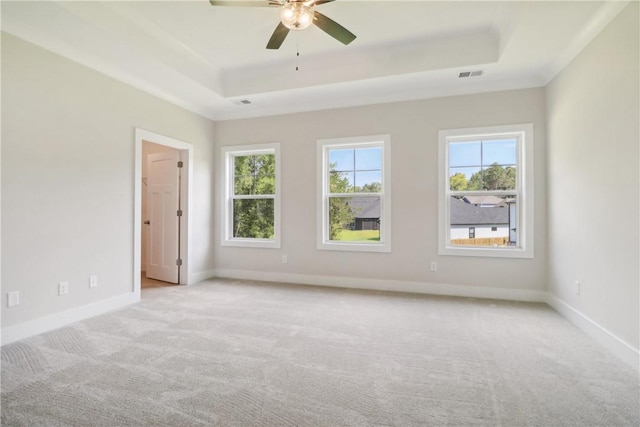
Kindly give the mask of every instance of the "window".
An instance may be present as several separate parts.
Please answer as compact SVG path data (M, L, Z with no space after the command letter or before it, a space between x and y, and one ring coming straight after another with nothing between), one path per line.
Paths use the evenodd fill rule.
M225 175L223 192L225 199L223 210L223 216L222 245L273 248L280 248L280 212L279 187L280 183L279 162L279 144L261 144L252 146L232 147L222 147L223 170Z
M449 255L515 257L528 258L533 257L533 125L520 125L440 131L439 139L439 254Z
M390 252L390 135L372 136L322 140L318 141L318 170L319 174L318 205L318 249L385 252Z

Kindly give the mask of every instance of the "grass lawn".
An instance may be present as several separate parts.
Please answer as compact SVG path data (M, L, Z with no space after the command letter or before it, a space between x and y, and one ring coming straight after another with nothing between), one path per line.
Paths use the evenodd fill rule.
M342 230L339 234L337 240L344 241L379 241L379 230Z

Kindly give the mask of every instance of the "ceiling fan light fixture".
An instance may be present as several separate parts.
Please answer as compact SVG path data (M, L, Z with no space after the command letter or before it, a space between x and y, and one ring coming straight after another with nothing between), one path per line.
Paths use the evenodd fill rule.
M302 30L308 28L313 23L314 15L314 11L308 6L301 2L289 2L282 7L280 11L280 16L282 24L290 30Z

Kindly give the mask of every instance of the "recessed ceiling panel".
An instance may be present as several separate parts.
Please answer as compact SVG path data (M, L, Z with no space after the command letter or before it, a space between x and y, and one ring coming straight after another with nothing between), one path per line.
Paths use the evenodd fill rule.
M346 46L314 26L302 31L292 31L278 50L264 49L279 20L278 7L212 7L207 0L189 1L106 1L108 2L2 1L2 29L6 32L214 120L330 108L495 90L503 90L544 85L625 7L626 1L406 1L338 0L317 6L319 11L342 25L358 37ZM458 79L459 72L482 69L482 76L472 79ZM251 99L251 104L236 104L240 99Z

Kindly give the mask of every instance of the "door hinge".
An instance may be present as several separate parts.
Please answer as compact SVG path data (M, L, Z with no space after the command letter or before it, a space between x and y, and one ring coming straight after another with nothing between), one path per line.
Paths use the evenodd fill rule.
M183 215L183 211L181 210L177 210L177 216L180 217Z
M183 168L184 164L183 165L183 161L178 161L177 166L179 168Z
M177 259L176 264L178 266L182 266L182 259Z

